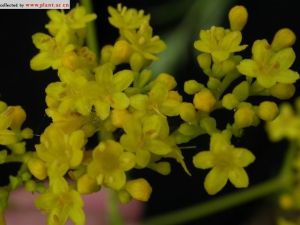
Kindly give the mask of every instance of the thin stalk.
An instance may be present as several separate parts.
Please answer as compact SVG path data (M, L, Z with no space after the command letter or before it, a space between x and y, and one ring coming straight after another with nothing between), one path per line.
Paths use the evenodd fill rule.
M114 192L110 191L109 193L108 208L108 224L113 225L124 225L124 223L121 215L120 212L118 205L118 200L116 194Z
M184 209L171 212L167 214L155 217L145 221L143 225L175 225L180 224L205 217L241 204L266 196L279 191L283 188L282 180L278 178L274 178L263 183L252 187L243 191L241 191L211 200L207 202Z
M93 21L87 24L87 44L88 48L94 52L96 55L98 60L99 56L99 51L97 35L95 21ZM87 12L88 13L92 13L94 12L93 7L92 0L80 0L81 3L85 8Z

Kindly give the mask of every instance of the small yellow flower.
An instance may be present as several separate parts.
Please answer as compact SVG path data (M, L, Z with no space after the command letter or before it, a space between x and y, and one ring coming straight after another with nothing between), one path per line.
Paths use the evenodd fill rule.
M134 108L149 114L154 114L170 116L175 116L179 115L180 111L180 107L182 102L182 98L177 92L169 90L168 85L164 82L160 81L156 81L148 94L149 95L141 94L137 94L130 97L130 105Z
M35 146L37 152L37 156L46 163L48 167L54 163L59 162L63 165L68 169L77 167L81 163L83 156L83 148L86 142L86 139L82 130L73 131L69 134L60 129L53 124L45 130L40 139L41 143Z
M145 168L149 164L152 154L160 156L165 156L172 151L172 147L168 143L169 131L169 127L166 118L154 114L154 115L149 116L139 119L133 117L127 121L124 127L125 134L121 137L120 141L123 147L127 150L134 153L136 156L136 162L139 167Z
M74 225L85 225L85 215L83 209L83 201L79 193L68 186L67 182L63 177L58 177L52 179L49 190L45 193L41 194L36 200L35 203L36 207L46 213L48 217L47 224L52 225L61 225L66 223L69 219L73 221Z
M109 21L113 26L121 30L126 29L137 29L144 23L145 23L149 22L150 18L150 16L148 15L144 15L144 11L142 10L137 10L132 8L128 9L126 6L122 6L120 3L117 5L117 9L114 8L110 6L108 8L109 15L110 13Z
M135 157L132 153L124 151L123 147L119 143L112 140L108 140L105 142L101 142L93 151L93 159L88 166L87 170L90 177L96 180L98 185L104 185L111 188L115 190L119 190L125 185L126 181L126 176L125 171L132 169L135 165Z
M207 53L211 54L214 61L217 62L223 61L229 58L232 53L238 52L244 50L248 45L240 45L242 39L242 35L240 31L234 31L226 30L221 27L217 27L213 26L210 30L200 30L200 39L194 43L194 47L201 52Z
M69 43L69 39L68 37L64 37L58 36L54 38L46 34L42 33L37 33L32 36L32 37L34 45L41 51L35 56L31 59L30 64L31 69L38 71L48 69L50 66L54 69L58 69L62 62L64 55L65 54L73 50L74 50L75 46L74 45Z
M231 136L228 133L225 132L221 133L216 133L211 136L210 147L210 151L203 151L197 154L193 158L193 162L196 168L205 169L213 168L208 174L205 179L204 186L209 195L210 194L213 195L220 191L226 184L228 179L235 187L239 188L243 188L247 187L249 183L249 179L247 174L244 168L250 164L255 160L255 156L248 150L244 148L237 148L230 143Z
M151 27L148 23L143 23L140 28L136 31L132 30L124 30L124 32L122 32L122 36L129 42L133 50L137 52L139 54L144 58L148 60L156 60L159 58L155 55L163 51L166 47L165 43L158 37L160 36L153 36L153 31Z
M260 85L265 88L269 88L278 83L292 84L299 78L299 74L294 71L289 69L295 60L295 54L292 48L285 48L277 52L274 52L269 44L266 40L258 40L254 42L252 49L252 59L245 59L241 61L237 68L239 72L247 76L251 77L255 77Z
M266 128L268 132L269 136L272 141L278 141L284 138L287 138L291 140L299 140L300 136L300 120L295 113L295 112L289 104L284 104L280 106L280 112L277 118L270 122L266 124Z

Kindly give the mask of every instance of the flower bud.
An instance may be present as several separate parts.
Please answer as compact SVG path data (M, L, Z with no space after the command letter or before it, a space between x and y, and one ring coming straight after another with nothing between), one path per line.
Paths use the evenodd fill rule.
M235 112L234 117L234 121L235 125L239 128L243 128L248 127L252 125L254 125L255 121L255 113L253 109L249 106L245 106L240 108Z
M184 90L187 94L192 95L198 92L205 87L200 83L195 80L189 80L184 83Z
M133 180L127 182L126 185L126 191L135 199L142 201L148 201L148 200L150 197L152 191L152 187L151 186L145 179L141 178Z
M239 101L233 94L229 93L230 94L226 94L223 98L222 101L222 105L225 106L223 107L229 110L231 110L237 107L239 103Z
M164 83L166 86L168 90L174 89L176 87L177 83L174 77L166 73L162 73L160 74L159 74L155 81Z
M21 131L21 135L23 139L31 139L33 137L33 133L32 129L28 128L26 128Z
M277 106L278 105L273 102L269 101L265 101L259 104L258 109L257 113L260 119L267 121L272 121L278 115L279 111Z
M211 112L216 102L216 99L209 89L205 89L195 94L193 101L195 108L201 111L208 112L206 113Z
M296 39L296 36L293 31L287 28L283 28L276 32L276 33L274 36L273 40L271 44L272 49L276 51L278 51L284 48L290 47L291 46L295 43Z
M230 26L231 30L237 31L241 31L243 29L247 22L248 18L248 14L247 10L244 6L238 5L239 6L235 6L232 8L231 9L228 16L229 18Z
M89 175L85 174L84 175L80 177L77 181L77 189L80 194L89 194L97 191L101 188L100 187L97 183L95 179L92 179Z
M129 61L129 59L132 54L132 50L128 42L124 40L120 40L115 43L115 44L112 51L111 60L113 63L117 65L118 64L124 63Z
M279 99L284 100L291 98L294 95L295 91L295 86L292 84L288 84L278 83L276 84L270 88L270 91L271 95Z
M33 176L40 180L44 180L47 176L47 171L45 163L41 160L35 157L33 157L28 160L27 165L29 170Z
M210 54L204 53L202 54L200 54L197 58L198 63L201 69L205 70L210 69L211 64L212 60Z
M145 65L146 61L142 55L138 53L133 53L130 58L129 63L130 61L130 66L132 69L132 70L137 72L141 70L144 65Z
M125 204L129 203L132 198L129 193L125 190L122 190L118 192L118 198L121 203Z
M241 100L241 102L246 100L249 96L249 89L250 91L249 83L247 81L243 81L234 88L232 93L240 102Z
M24 110L21 106L11 106L7 108L7 114L12 120L10 126L13 129L20 129L22 125L26 118L26 114Z
M192 122L196 120L196 111L193 104L191 103L183 102L180 107L180 116L184 121L188 122Z
M101 50L100 56L101 60L101 63L105 63L110 62L112 54L113 48L113 46L109 45L104 46Z

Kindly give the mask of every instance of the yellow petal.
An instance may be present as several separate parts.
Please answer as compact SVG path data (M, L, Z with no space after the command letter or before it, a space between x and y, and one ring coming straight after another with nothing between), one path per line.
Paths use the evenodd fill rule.
M242 148L235 148L232 152L235 158L233 159L238 166L241 167L245 167L254 162L255 158L255 157L248 149Z
M202 151L204 152L200 152L193 157L193 163L196 168L205 169L212 168L214 165L214 158L213 154L209 151Z
M155 154L160 155L165 155L171 152L172 150L172 149L169 145L162 141L158 140L150 140L152 141L148 141L145 145L145 148L149 151Z
M52 66L53 60L50 55L46 52L41 52L32 58L30 62L30 66L32 70L39 71L47 69Z
M259 69L257 64L254 60L246 59L244 61L243 59L237 67L238 71L242 74L251 77L255 77L259 75Z
M245 170L241 168L237 168L233 170L230 170L228 176L231 183L237 188L244 188L248 186L249 184L249 179L247 174Z
M226 185L228 178L228 171L223 169L224 168L215 167L209 172L205 179L204 184L205 190L206 190L208 194L213 195L217 193Z
M129 99L126 94L125 94L121 92L117 92L119 93L115 93L112 97L112 99L111 106L116 109L124 109L128 107L129 105Z
M105 176L104 181L105 184L109 187L115 190L119 190L125 185L126 181L126 176L124 172L122 171L117 171L107 176Z

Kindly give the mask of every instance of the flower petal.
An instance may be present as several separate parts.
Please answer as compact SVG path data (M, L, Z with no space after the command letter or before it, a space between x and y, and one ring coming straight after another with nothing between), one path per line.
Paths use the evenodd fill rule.
M205 169L212 168L214 166L213 161L214 158L212 153L209 151L204 151L200 152L193 157L193 163L196 168Z
M299 75L298 72L297 72L290 70L284 70L286 71L281 71L277 76L277 81L281 83L285 83L289 84L293 83L297 80L299 79Z
M95 105L96 113L98 117L99 115L100 119L104 120L109 116L110 112L110 107L109 103L102 101L98 101L93 105Z
M291 48L286 48L278 52L271 58L270 62L273 66L274 65L278 64L281 70L285 69L289 69L295 61L296 57L294 50Z
M237 67L238 71L242 74L251 77L255 77L259 75L259 71L257 63L253 60L249 59L245 59L244 61L243 59Z
M133 73L132 71L128 70L124 70L117 72L113 77L114 87L116 91L122 91L129 87L131 83L132 83L134 78Z
M233 170L230 170L228 176L231 183L237 188L244 188L248 186L249 184L249 179L247 174L245 170L241 168L237 168Z
M223 169L224 168L215 167L209 172L205 179L204 184L205 190L206 190L208 194L213 195L220 191L226 184L228 179L228 171Z
M254 162L255 158L254 154L247 149L243 148L235 148L232 152L235 158L232 160L235 160L235 163L240 167L245 167Z
M118 93L113 94L112 99L111 106L116 109L124 109L128 107L129 105L129 99L126 94L125 94L121 92L116 92Z

